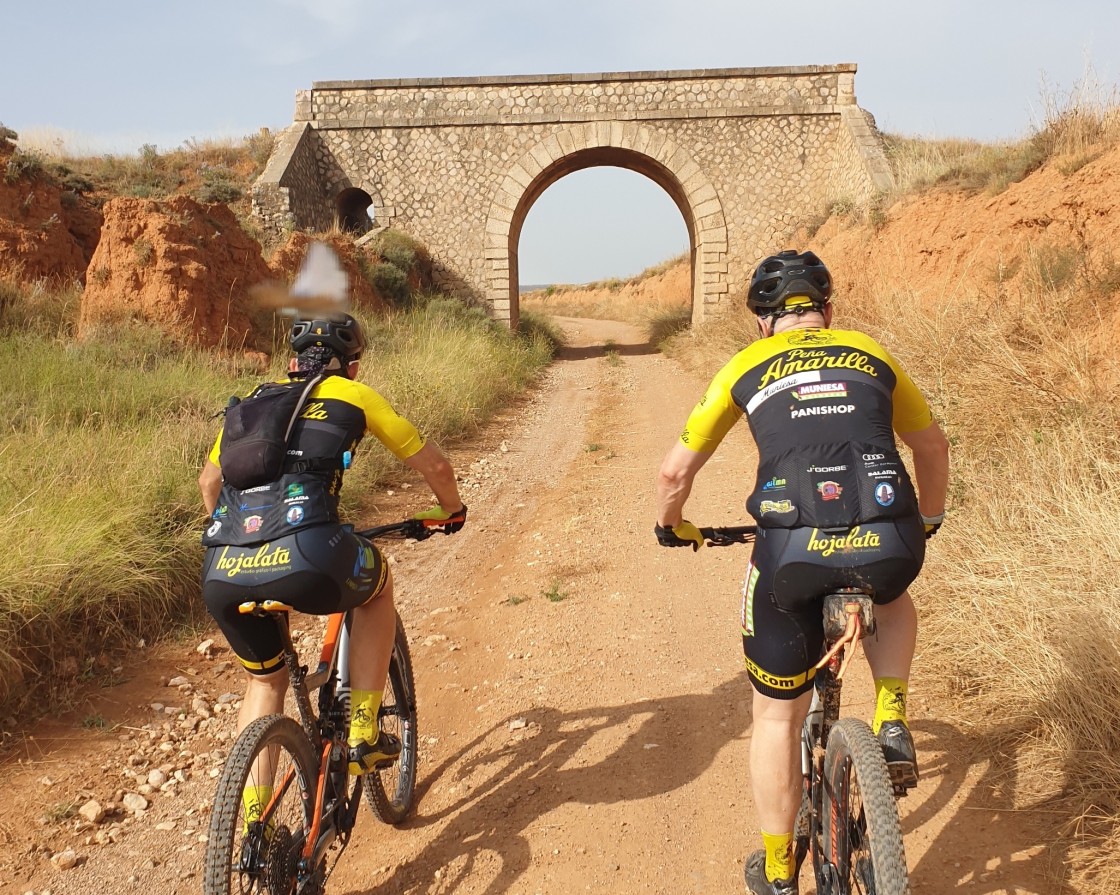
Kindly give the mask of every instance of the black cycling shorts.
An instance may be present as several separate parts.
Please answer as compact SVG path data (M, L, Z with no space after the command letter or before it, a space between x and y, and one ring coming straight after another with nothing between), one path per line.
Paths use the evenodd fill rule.
M847 531L828 533L815 528L759 529L743 588L742 631L747 670L754 688L767 697L792 699L809 690L823 646L823 596L840 588L853 587L869 591L877 605L896 600L919 574L925 555L924 528L918 516L862 525Z
M327 615L356 608L381 592L388 577L388 567L376 546L353 533L350 525L329 525L312 527L260 545L243 547L217 546L207 549L202 571L202 595L208 609L241 662L251 674L270 674L282 666L283 643L272 619L240 614L237 606L246 601L276 599L306 614Z

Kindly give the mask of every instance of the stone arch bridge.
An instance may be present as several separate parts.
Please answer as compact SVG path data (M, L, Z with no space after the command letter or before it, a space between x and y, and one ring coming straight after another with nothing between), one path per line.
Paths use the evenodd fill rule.
M518 318L518 243L526 213L547 187L571 172L593 166L617 166L641 173L663 187L681 211L691 241L693 321L698 323L731 297L743 294L756 261L777 247L796 224L838 199L865 201L892 183L874 121L855 103L855 64L820 66L495 77L319 82L297 94L295 123L284 131L253 193L254 212L266 228L326 229L338 222L355 230L395 226L429 246L440 286L485 300L495 317L515 326Z

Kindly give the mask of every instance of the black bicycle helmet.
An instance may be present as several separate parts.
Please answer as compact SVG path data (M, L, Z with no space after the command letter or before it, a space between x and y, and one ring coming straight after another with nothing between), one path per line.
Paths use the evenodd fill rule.
M812 252L797 253L793 250L786 250L763 260L754 273L748 292L748 306L757 316L764 316L781 310L786 299L793 296L807 296L814 305L821 307L827 304L832 293L832 282L830 274L821 260Z
M339 314L334 316L310 319L298 318L294 321L289 336L291 347L297 354L308 348L319 346L329 348L338 354L340 358L348 362L359 360L365 347L365 339L359 322L349 314Z

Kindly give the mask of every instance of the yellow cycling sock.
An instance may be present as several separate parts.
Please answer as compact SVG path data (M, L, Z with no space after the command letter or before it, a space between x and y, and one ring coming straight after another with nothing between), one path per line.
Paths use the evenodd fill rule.
M244 788L242 800L244 811L244 825L243 834L248 832L249 824L259 821L272 798L274 786L270 785L248 785Z
M782 834L771 834L762 829L762 835L766 856L765 875L768 881L785 880L792 878L794 872L793 859L793 832Z
M908 683L904 680L890 677L876 678L876 709L872 727L873 733L878 734L880 728L883 723L889 721L901 721L906 724L907 718L906 707L908 688Z
M369 691L355 689L351 690L351 717L348 744L354 746L364 741L370 743L376 742L379 734L377 719L382 699L383 691Z

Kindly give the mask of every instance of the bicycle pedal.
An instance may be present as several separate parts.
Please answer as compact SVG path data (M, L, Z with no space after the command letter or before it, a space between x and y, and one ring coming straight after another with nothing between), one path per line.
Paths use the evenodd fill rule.
M891 783L897 796L903 796L907 794L908 790L917 786L918 782L918 776L913 764L908 762L888 763L888 771Z

